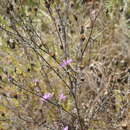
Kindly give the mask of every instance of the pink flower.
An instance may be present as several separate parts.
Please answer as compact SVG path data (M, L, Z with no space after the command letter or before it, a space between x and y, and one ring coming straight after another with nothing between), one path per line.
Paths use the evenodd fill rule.
M38 79L34 79L33 81L34 83L38 83L40 81Z
M64 130L68 130L68 126L67 126L62 129Z
M59 99L65 101L66 97L66 95L65 97L63 93L62 92L59 96Z
M62 67L64 67L72 62L72 59L67 59L69 60L63 61L63 63L59 65Z
M51 99L53 95L50 93L45 93L41 99L43 101L45 101Z

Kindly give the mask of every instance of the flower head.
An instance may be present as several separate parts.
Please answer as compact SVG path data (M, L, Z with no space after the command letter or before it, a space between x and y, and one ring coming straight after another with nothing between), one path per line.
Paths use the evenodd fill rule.
M51 99L53 95L50 93L45 93L41 99L43 101L45 101Z
M62 129L64 130L68 130L68 126L67 126Z
M34 79L33 81L34 83L38 83L40 81L38 79Z
M66 97L62 92L59 96L59 99L65 101Z
M8 78L9 83L10 82L14 80L13 79L10 75Z
M72 59L68 59L68 60L63 61L62 65L61 63L60 66L63 67L64 67L72 62Z
M39 84L39 80L38 79L34 79L33 81L36 86L40 85Z

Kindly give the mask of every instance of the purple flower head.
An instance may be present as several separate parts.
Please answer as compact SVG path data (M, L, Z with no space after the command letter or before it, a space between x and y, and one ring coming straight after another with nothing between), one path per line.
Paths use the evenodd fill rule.
M45 101L51 99L53 95L50 93L45 93L41 99L43 101Z
M10 75L8 78L9 83L10 82L14 80L13 79Z
M33 81L34 83L38 83L40 81L38 79L34 79Z
M59 96L59 99L65 101L66 97L66 95L65 97L63 93L62 92Z
M68 60L63 61L62 65L61 63L60 66L63 67L64 67L72 62L72 59L68 59Z
M33 80L33 81L35 85L39 85L40 80L36 79Z
M68 126L67 126L62 129L64 130L68 130Z

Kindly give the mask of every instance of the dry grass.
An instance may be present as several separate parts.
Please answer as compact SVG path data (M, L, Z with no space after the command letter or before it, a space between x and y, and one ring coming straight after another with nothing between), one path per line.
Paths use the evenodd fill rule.
M130 103L130 37L129 39L130 31L129 27L130 15L129 17L130 7L130 1L113 0L77 1L50 1L50 3L45 2L44 4L38 3L30 6L27 2L23 3L24 7L17 3L18 4L13 3L14 9L11 13L7 13L10 9L7 1L1 0L2 6L0 6L1 17L0 33L2 37L0 39L3 43L0 47L1 71L1 86L0 94L3 99L1 101L2 111L6 112L7 122L3 120L0 124L1 130L2 128L15 130L16 129L22 130L22 128L33 130L62 130L64 126L68 126L70 130L130 130ZM42 102L38 99L46 92L54 93L53 94L52 102ZM60 66L61 62L67 59L72 59L73 61L70 65L63 67ZM64 103L60 102L58 96L60 93L64 93L68 98ZM12 38L15 42L15 46L12 47L13 44L8 41ZM21 8L25 8L21 15ZM11 98L14 97L15 101ZM36 9L39 11L36 13Z

